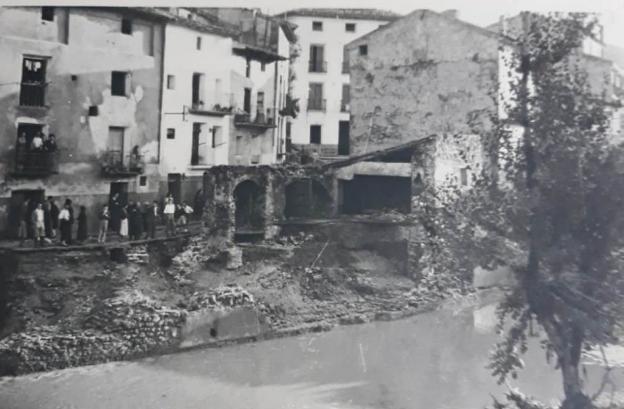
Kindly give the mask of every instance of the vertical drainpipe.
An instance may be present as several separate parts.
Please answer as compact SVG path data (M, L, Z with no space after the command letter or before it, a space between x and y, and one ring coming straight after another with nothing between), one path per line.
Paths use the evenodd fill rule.
M162 40L160 64L160 85L159 105L158 110L159 114L157 136L157 164L158 164L156 172L158 183L156 197L160 196L160 191L162 182L161 167L162 130L163 112L163 104L165 84L164 85L165 77L165 60L166 38L166 30L167 22L166 20L162 23L161 30L161 36Z
M274 154L276 162L277 162L277 153L279 149L279 145L280 141L276 142L276 138L278 134L279 128L278 129L279 117L278 119L279 114L277 110L277 98L279 90L278 87L278 81L279 71L278 67L280 59L275 61L274 76L274 90L273 103L274 121L276 126L273 130L273 142L272 147ZM278 36L278 45L279 43L279 34ZM278 47L278 54L279 52L279 45Z
M158 150L157 157L158 169L159 187L160 185L160 172L161 150L161 145L162 137L161 133L162 129L162 117L163 115L162 108L164 96L164 91L165 87L164 83L165 79L165 60L166 38L166 31L167 21L163 21L162 26L161 32L162 42L160 64L160 84L159 107L158 112L159 110L158 130L157 134Z

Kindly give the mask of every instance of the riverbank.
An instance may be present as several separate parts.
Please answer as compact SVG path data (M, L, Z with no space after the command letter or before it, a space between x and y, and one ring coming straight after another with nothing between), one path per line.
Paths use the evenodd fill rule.
M227 250L240 260L232 264L232 257L225 259L222 251L215 251L198 239L193 239L176 254L166 257L162 248L154 244L137 245L127 252L127 263L120 263L98 254L48 254L38 261L34 255L9 281L11 292L10 314L3 328L3 338L0 342L0 375L14 375L119 360L127 360L158 354L201 347L215 347L329 330L335 326L401 318L432 309L444 296L433 283L417 285L411 278L398 274L391 260L361 251L354 254L309 236L292 238L282 243L243 246Z

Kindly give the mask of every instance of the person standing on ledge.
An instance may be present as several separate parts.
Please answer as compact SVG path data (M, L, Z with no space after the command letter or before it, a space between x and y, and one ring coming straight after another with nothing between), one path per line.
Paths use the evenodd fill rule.
M176 207L172 196L168 196L165 201L165 206L163 212L165 217L166 229L166 236L176 235L175 218Z

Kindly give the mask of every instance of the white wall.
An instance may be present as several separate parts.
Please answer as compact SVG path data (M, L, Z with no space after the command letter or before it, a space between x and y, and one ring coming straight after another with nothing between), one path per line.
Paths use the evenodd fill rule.
M228 147L230 131L229 116L221 117L192 114L182 115L186 108L192 105L192 81L193 73L199 73L204 75L200 96L206 110L212 110L214 105L229 106L231 97L230 69L240 58L232 56L232 39L197 31L182 26L167 25L166 34L164 70L161 145L161 177L166 178L168 173L184 173L192 175L203 173L202 167L191 167L192 135L193 123L203 123L203 134L201 139L207 143L200 146L200 156L205 158L205 166L228 164ZM221 144L212 149L210 128L220 126ZM168 75L175 76L175 89L167 89ZM167 128L175 128L175 139L167 139ZM202 38L201 49L197 50L197 36Z
M301 54L294 63L293 67L296 73L296 79L293 85L293 98L299 98L300 113L296 119L292 120L292 142L296 144L309 144L309 125L321 125L321 144L337 145L339 121L349 121L349 112L341 112L342 86L349 83L349 74L342 74L343 49L345 44L376 29L381 25L388 24L384 21L356 20L296 16L288 19L298 26L296 31L301 49ZM307 111L308 89L311 82L323 83L323 97L326 101L326 112ZM324 45L324 59L327 63L327 73L309 73L310 44ZM312 21L323 21L323 31L312 31ZM345 23L355 23L356 27L355 32L346 32Z

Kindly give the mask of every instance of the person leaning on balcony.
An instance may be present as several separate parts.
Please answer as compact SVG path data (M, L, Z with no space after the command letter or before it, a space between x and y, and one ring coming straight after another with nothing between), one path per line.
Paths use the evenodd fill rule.
M108 224L110 219L110 215L108 205L104 205L98 217L99 219L99 226L98 243L102 243L106 242L106 238L108 229Z
M35 151L39 151L43 149L43 136L42 132L38 132L33 138L31 142L31 149Z
M45 215L42 203L38 203L36 208L33 210L32 215L33 235L34 243L35 247L39 246L43 246L43 240L45 236Z
M174 201L172 197L168 196L166 199L164 208L163 213L165 217L166 229L166 235L168 236L176 234L175 219L176 205L175 207Z
M26 199L19 207L18 212L18 237L20 241L20 246L23 246L25 241L28 237L28 216L29 218L28 212L30 199Z

